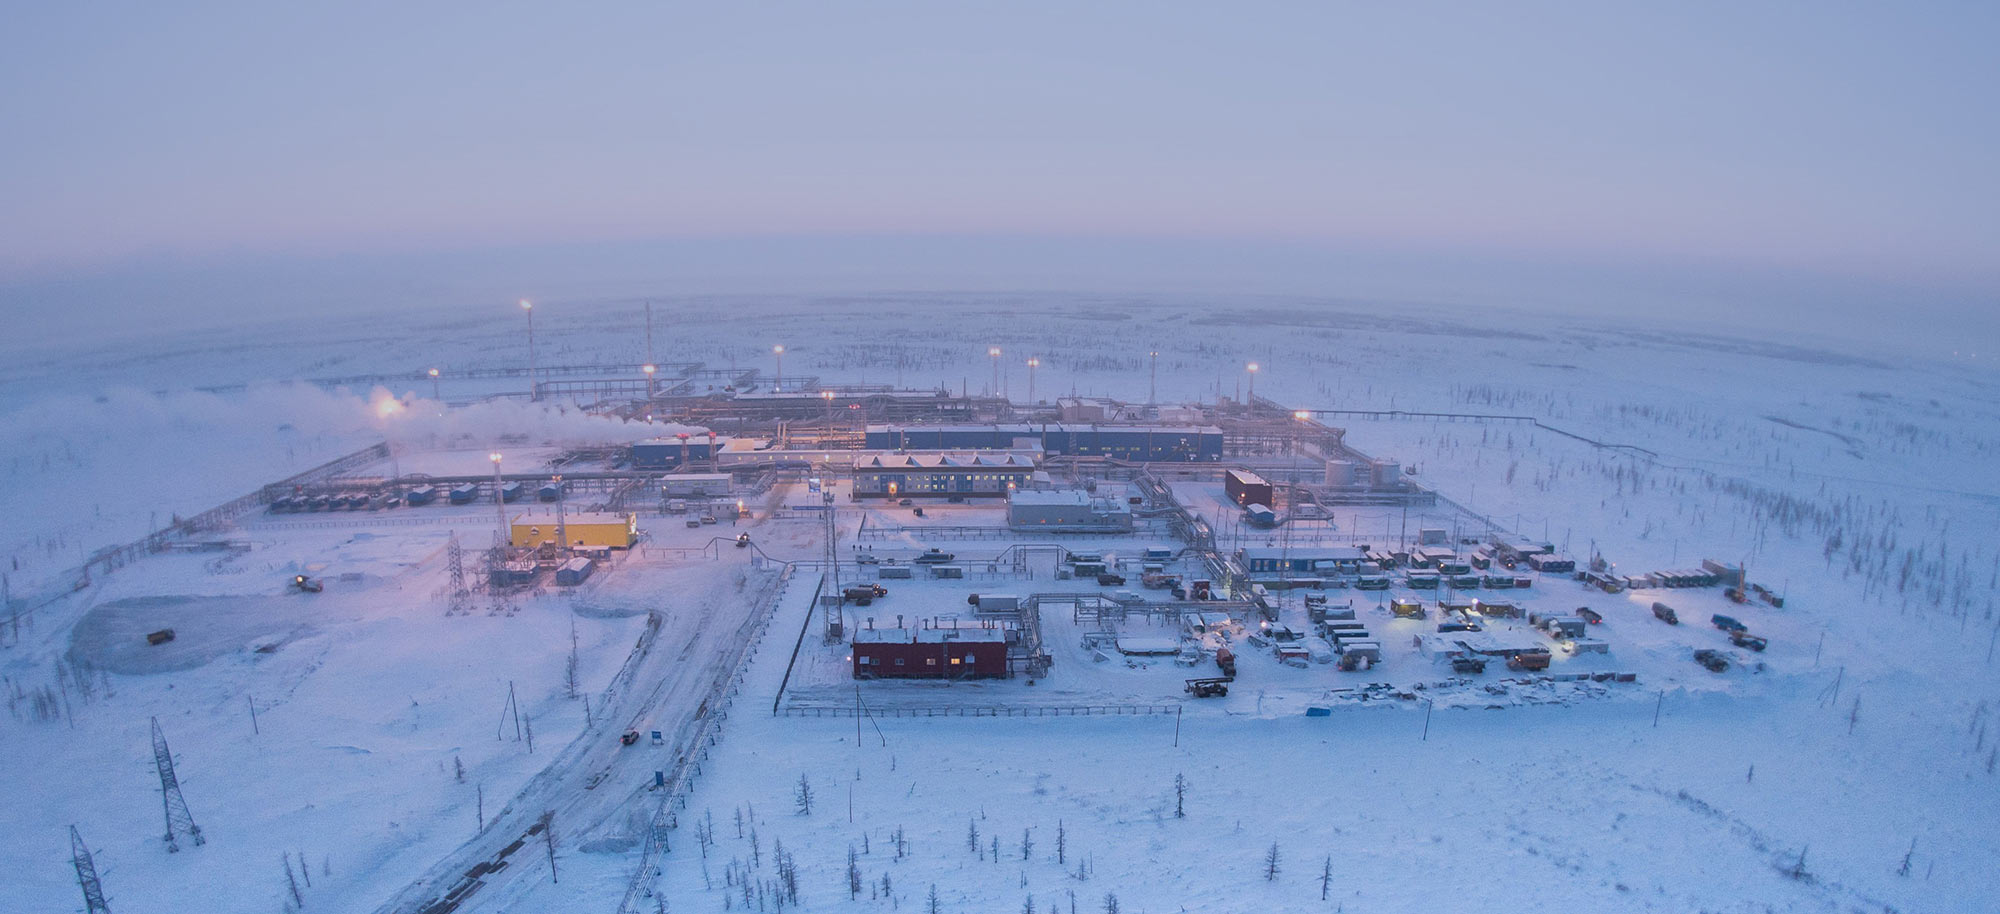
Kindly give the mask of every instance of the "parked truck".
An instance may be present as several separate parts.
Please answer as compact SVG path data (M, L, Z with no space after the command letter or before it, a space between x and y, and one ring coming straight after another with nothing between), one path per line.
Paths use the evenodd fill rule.
M1679 621L1675 610L1666 604L1655 601L1652 605L1652 613L1659 619L1671 625L1678 625Z
M1517 671L1538 671L1545 670L1549 667L1552 657L1551 653L1545 649L1519 651L1510 656L1507 663L1509 669Z
M1733 617L1716 613L1712 618L1712 624L1720 630L1733 633L1746 633L1748 630L1746 625Z
M1762 637L1753 635L1746 631L1731 631L1729 636L1731 641L1735 646L1742 647L1758 652L1763 652L1767 647L1767 640Z
M1215 661L1219 669L1226 677L1233 679L1236 674L1236 661L1233 653L1227 645L1216 648L1215 655Z

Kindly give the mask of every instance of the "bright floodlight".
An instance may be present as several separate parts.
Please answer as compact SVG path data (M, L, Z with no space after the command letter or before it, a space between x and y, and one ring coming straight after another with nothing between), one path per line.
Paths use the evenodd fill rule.
M656 365L648 364L643 366L642 367L642 371L649 375L653 374L657 370Z
M1302 421L1309 419L1310 413L1304 410L1299 410L1294 413L1295 418Z
M1039 359L1031 357L1027 362L1028 366L1032 368L1035 367L1039 367Z
M1260 366L1255 361L1247 364L1247 370L1253 373L1258 371Z
M993 357L997 357L1001 354L1001 350L997 347L989 348L989 356Z
M785 351L785 346L781 344L773 346L774 353L781 354Z
M428 369L428 375L433 378L438 377L440 373L439 369L435 368Z
M826 390L822 392L822 397L830 401L836 396L833 390Z
M502 459L502 455L497 452L489 453L489 459L497 465Z
M528 299L521 299L519 302L520 307L525 310L532 310L533 305Z

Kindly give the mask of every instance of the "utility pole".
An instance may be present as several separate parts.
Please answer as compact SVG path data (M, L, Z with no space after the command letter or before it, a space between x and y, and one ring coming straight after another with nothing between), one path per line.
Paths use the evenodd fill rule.
M166 829L165 841L170 852L179 851L177 834L186 833L197 847L206 843L200 829L194 822L178 783L171 752L156 717L151 720L151 731L157 771L161 782Z
M1028 404L1032 408L1035 403L1035 373L1040 364L1039 358L1032 357L1027 360L1028 372Z
M1157 404L1157 362L1159 354L1156 350L1149 353L1150 359L1149 391L1147 405L1152 406Z
M86 905L86 914L109 914L110 910L104 896L101 884L95 868L93 858L75 826L71 825L69 829L72 848L72 862Z
M999 347L990 347L988 354L991 360L992 376L989 389L989 396L999 397L1001 392L999 379L1000 373L1000 366L999 359L1001 352Z

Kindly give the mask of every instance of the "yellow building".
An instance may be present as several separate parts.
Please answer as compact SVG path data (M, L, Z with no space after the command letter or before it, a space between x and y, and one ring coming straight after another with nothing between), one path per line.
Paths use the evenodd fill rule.
M561 520L568 546L628 548L636 542L636 515L628 513L577 513L564 515ZM516 515L511 524L511 542L514 547L535 547L557 541L558 518L555 514Z

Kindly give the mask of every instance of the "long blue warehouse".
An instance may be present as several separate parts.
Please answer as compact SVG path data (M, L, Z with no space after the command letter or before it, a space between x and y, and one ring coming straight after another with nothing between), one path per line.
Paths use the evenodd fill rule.
M1101 456L1132 461L1221 462L1224 436L1220 428L1209 426L1157 426L1061 424L1052 423L1029 425L871 425L866 429L865 446L873 450L984 450L1016 448L1019 438L1039 442L1047 456Z

